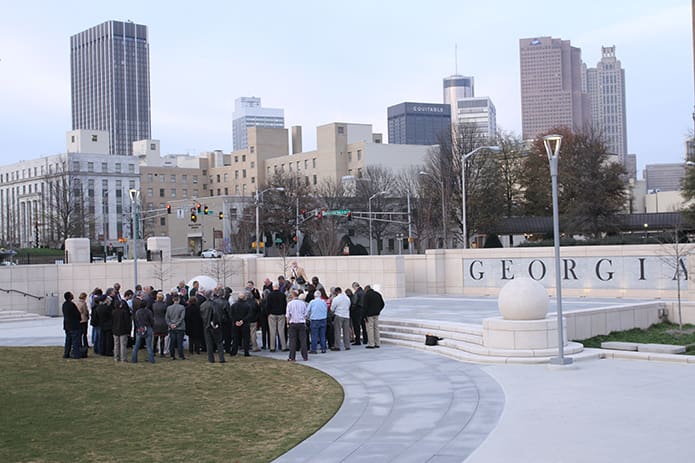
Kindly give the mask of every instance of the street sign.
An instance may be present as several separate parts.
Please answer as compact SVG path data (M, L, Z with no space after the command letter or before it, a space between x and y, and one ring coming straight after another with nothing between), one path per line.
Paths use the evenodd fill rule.
M323 212L323 216L329 215L342 216L346 216L352 211L348 210L343 209L345 210L330 210Z

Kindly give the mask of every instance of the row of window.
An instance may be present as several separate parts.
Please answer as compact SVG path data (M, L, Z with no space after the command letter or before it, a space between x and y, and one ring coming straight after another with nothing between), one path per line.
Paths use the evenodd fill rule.
M166 183L166 174L162 174L146 173L146 179L149 184L154 183L154 176L158 176L160 183ZM180 177L181 183L188 183L188 174L181 174ZM171 174L169 177L169 182L175 184L177 183L177 175ZM198 184L199 179L199 175L192 175L192 184Z

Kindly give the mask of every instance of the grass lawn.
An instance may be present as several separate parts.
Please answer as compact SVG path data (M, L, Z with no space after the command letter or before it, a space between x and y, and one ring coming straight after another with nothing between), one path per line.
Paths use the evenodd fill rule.
M636 328L627 331L613 332L607 335L601 335L586 339L577 341L590 348L600 348L601 342L612 341L665 344L680 345L688 346L686 354L695 355L695 326L688 324L683 325L683 330L681 333L677 324L667 323L659 323L651 326L647 330Z
M156 364L146 363L146 351L141 350L138 364L115 364L112 358L93 356L80 360L62 360L62 347L13 348L7 347L0 349L0 462L112 462L135 461L160 462L267 462L282 454L312 434L335 414L343 400L342 388L330 377L315 369L259 357L227 357L227 364L208 364L205 354L191 356L185 361L156 358Z

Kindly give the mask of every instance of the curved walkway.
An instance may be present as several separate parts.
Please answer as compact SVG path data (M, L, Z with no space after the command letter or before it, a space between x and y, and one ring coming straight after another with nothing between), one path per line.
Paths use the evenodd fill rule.
M312 355L306 365L322 370L337 380L343 387L345 394L344 402L336 415L316 433L275 461L279 463L300 462L460 462L467 458L483 441L498 422L504 405L504 395L498 384L477 366L463 363L433 354L383 344L380 349L367 350L362 346L355 346L349 351ZM281 359L287 358L285 354L266 354Z

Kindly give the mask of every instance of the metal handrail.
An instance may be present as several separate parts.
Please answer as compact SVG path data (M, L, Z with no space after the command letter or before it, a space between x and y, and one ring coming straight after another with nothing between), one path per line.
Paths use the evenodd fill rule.
M0 288L0 291L3 292L8 293L8 294L13 292L21 294L25 297L29 296L34 298L38 300L40 300L44 298L44 296L38 296L18 290L12 289L8 289Z

